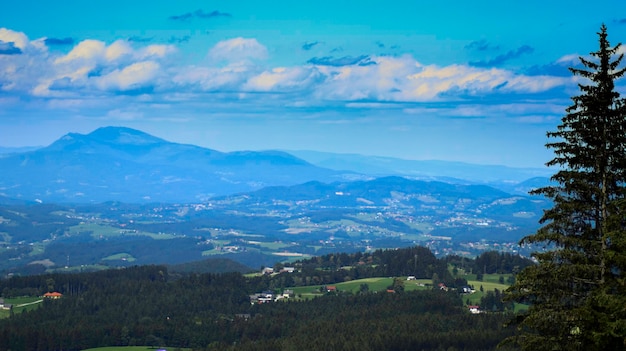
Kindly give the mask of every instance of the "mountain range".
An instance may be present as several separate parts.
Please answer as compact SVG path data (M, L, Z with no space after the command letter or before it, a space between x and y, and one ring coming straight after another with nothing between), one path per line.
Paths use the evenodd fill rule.
M137 130L120 127L103 127L86 135L74 133L68 134L46 147L26 152L0 155L0 168L5 170L0 177L0 192L7 197L44 201L67 202L99 202L113 200L133 202L197 202L213 196L253 190L272 185L297 184L312 180L334 181L341 179L342 172L317 167L287 153L276 151L259 152L247 151L225 153L192 145L172 143Z
M434 160L410 160L378 156L370 156L355 154L342 154L303 150L285 150L286 152L303 159L317 166L335 170L349 170L353 172L375 176L383 176L396 175L425 180L438 180L456 183L460 182L487 183L518 183L533 178L543 178L548 177L554 172L547 168L519 168L500 165L480 165L461 162Z
M42 202L73 202L78 203L112 201L137 202L199 202L213 197L253 191L272 186L289 186L314 181L325 183L372 179L380 176L397 175L418 179L435 180L460 184L483 183L514 193L525 192L530 188L547 184L548 170L476 165L455 162L433 161L415 161L381 157L323 153L308 151L250 151L224 152L192 145L175 143L153 136L138 130L122 127L102 127L88 134L69 133L48 146L39 148L14 150L4 148L0 154L0 197Z

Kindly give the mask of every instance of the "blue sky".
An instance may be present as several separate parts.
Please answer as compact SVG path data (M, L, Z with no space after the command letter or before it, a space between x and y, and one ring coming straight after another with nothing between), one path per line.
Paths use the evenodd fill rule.
M287 150L311 150L386 156L417 160L432 159L539 168L553 156L545 147L545 133L556 128L579 83L566 69L597 48L597 30L605 22L612 45L626 40L626 2L621 0L576 1L318 1L312 2L274 1L115 1L23 1L6 2L0 12L0 146L46 145L69 132L87 133L101 126L129 126L174 142L194 144L222 151L282 149ZM626 94L625 83L619 82L618 91Z

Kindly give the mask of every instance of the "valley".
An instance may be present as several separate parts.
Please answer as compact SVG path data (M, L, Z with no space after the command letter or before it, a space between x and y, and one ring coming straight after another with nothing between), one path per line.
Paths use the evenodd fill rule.
M3 274L33 274L46 272L95 270L146 264L179 264L207 258L226 259L252 270L282 262L337 252L361 252L418 245L427 247L438 256L455 255L470 257L492 250L528 255L533 248L517 246L519 239L536 231L543 210L551 205L545 198L527 195L527 190L549 184L544 170L475 165L448 162L399 160L388 158L304 152L295 153L308 160L280 151L239 151L226 153L190 145L173 143L137 130L121 127L102 127L88 134L69 133L48 146L0 154L0 167L5 170L0 176L0 269Z
M517 241L537 228L539 214L548 204L541 199L508 194L486 186L467 186L411 180L398 177L386 177L369 181L329 184L313 182L295 186L267 188L259 191L216 198L206 202L191 204L128 204L120 202L110 202L99 204L39 204L5 205L0 207L1 269L5 274L15 273L22 274L63 271L89 270L157 263L175 264L208 258L227 258L255 270L262 266L336 252L361 252L418 245L427 247L438 256L453 255L473 257L483 252L494 250L528 255L531 248L518 246Z

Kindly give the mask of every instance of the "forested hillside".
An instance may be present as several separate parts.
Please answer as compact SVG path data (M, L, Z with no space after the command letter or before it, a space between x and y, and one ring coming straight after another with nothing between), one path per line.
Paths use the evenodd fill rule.
M286 299L280 303L250 304L250 294L261 291L277 292L306 282L331 284L363 277L417 275L420 279L440 275L444 279L453 279L447 268L475 271L474 263L486 260L437 259L426 248L415 247L396 250L381 250L366 254L333 254L294 263L295 272L246 277L238 273L211 274L170 272L166 266L139 266L106 271L72 274L53 274L17 277L0 281L0 290L4 299L19 296L40 296L49 291L57 291L64 295L59 299L45 299L38 308L12 313L10 317L0 321L0 350L75 350L103 346L144 345L201 350L353 349L366 350L412 350L421 349L444 350L489 350L513 331L501 327L509 315L498 313L471 314L464 303L464 298L458 290L445 291L436 287L415 291L399 289L394 292L367 290L358 293L340 292L321 294L313 299ZM489 254L503 262L517 259L513 255Z

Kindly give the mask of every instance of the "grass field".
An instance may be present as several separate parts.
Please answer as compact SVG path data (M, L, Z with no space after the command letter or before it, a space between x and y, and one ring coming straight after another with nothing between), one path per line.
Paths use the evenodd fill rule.
M107 260L116 261L122 260L130 262L134 262L136 259L131 255L127 253L121 253L113 255L103 258L103 260Z
M483 281L473 280L468 280L468 284L474 287L475 292L471 294L466 294L462 297L464 302L469 301L469 305L478 305L482 297L489 291L495 291L495 289L502 291L506 290L509 286L508 284L503 284L499 282L501 274L485 274ZM387 277L379 278L368 278L334 284L328 284L336 287L338 291L355 293L359 292L362 284L368 284L368 291L384 291L393 284L393 278ZM313 285L307 286L288 288L293 291L297 298L308 299L324 294L319 291L323 285ZM432 288L432 280L428 279L406 280L406 277L401 277L404 283L405 291L426 290ZM524 306L516 306L516 308L524 308ZM479 291L482 285L484 291ZM503 275L506 282L507 275Z
M175 238L176 236L171 234L157 233L146 232L122 229L96 223L89 223L87 224L80 224L69 228L70 235L76 235L85 232L91 232L91 235L94 239L110 237L127 236L147 236L157 240L165 240Z
M41 297L20 297L16 298L5 298L4 301L5 303L13 305L13 313L15 314L20 313L24 310L31 310L39 307L39 301L41 301ZM2 309L0 309L0 319L5 318L9 318L11 311Z
M485 294L486 292L490 291L494 291L497 289L502 292L502 291L506 290L509 286L505 284L490 282L486 281L468 280L468 284L474 287L475 292L471 294L467 294L463 297L463 301L469 300L471 305L478 305L481 299ZM484 287L483 288L483 292L480 291L480 286Z
M393 278L387 277L377 277L375 278L367 278L333 284L328 284L336 287L338 291L355 293L359 292L362 284L368 284L368 291L384 291L393 284ZM310 286L305 286L289 288L291 290L293 290L295 295L303 299L307 299L322 295L324 293L320 293L320 288L324 285L312 285ZM432 281L429 279L422 279L407 281L405 276L400 278L404 281L405 291L423 290L430 289L432 285Z

